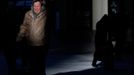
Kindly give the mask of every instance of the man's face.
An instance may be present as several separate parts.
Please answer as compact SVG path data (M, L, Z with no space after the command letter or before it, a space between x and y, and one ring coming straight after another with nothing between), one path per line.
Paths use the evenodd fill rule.
M38 1L34 3L34 11L37 15L41 10L41 3Z

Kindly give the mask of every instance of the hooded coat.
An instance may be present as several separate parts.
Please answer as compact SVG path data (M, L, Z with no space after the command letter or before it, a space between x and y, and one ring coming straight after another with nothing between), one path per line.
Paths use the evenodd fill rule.
M20 29L19 33L17 37L17 41L19 41L23 39L24 38L26 38L27 44L28 44L32 46L43 46L44 45L46 40L45 39L46 36L45 35L46 19L47 15L46 17L46 11L45 11L43 6L42 5L42 9L40 13L39 14L35 14L33 10L33 7L31 7L31 10L27 11L29 12L26 12L23 23L20 27Z

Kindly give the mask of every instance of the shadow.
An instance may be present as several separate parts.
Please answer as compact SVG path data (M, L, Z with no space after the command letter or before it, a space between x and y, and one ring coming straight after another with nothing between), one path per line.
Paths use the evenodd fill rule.
M53 74L56 75L125 75L129 74L132 75L132 72L128 71L117 71L109 70L105 70L101 68L96 68L92 69L88 69L79 71L68 72L62 73Z

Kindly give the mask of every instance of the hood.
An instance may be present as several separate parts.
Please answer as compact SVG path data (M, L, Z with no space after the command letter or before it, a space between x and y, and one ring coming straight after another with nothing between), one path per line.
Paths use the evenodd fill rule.
M37 15L34 11L33 5L32 4L31 8L34 18L36 18L40 13L45 11L46 10L44 5L42 5L41 12L38 14Z

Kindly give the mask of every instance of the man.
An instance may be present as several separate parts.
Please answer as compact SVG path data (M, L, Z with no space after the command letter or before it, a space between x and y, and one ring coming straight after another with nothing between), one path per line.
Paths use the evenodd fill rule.
M44 65L45 61L44 63L45 58L43 58L47 55L45 55L47 51L46 48L46 16L47 18L46 13L46 11L44 6L40 0L34 0L32 6L31 10L28 11L25 15L23 23L20 27L20 29L19 33L17 37L17 41L20 42L18 41L23 41L25 37L27 45L25 50L23 52L25 53L23 57L24 57L23 62L27 62L25 61L29 60L30 66L30 68L29 73L33 75L44 75L45 67L45 63Z
M95 39L95 50L94 57L92 62L92 66L97 67L101 66L102 67L107 70L112 70L113 68L113 48L112 39L110 39L114 36L110 34L112 33L111 32L109 28L111 26L107 26L109 25L109 21L111 23L109 20L109 16L105 14L101 19L102 20L98 21L96 28ZM101 63L97 64L97 61L101 61Z

